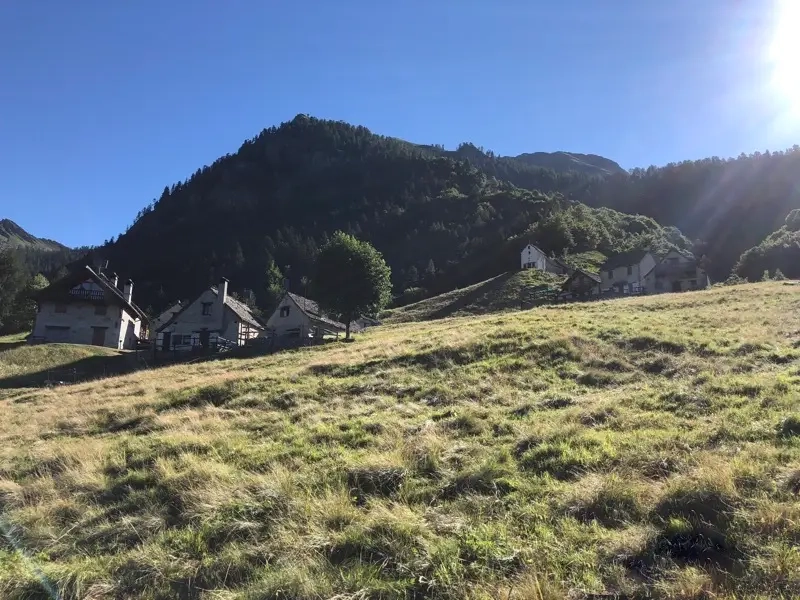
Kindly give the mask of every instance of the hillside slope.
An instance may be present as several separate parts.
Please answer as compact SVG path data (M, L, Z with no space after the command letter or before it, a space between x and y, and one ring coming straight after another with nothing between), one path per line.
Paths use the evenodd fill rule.
M565 278L533 269L521 271L510 271L485 281L398 308L385 311L381 318L386 323L401 323L415 321L431 320L457 316L475 315L520 308L522 292L535 286L548 285L558 288Z
M8 219L0 219L0 247L6 245L15 248L25 248L44 251L50 251L65 250L66 247L54 241L35 237L14 222Z
M173 367L71 387L0 391L0 581L1 598L124 599L316 599L321 598L552 599L614 592L635 598L792 598L800 596L800 558L794 545L800 537L800 349L800 285L768 283L682 294L620 300L377 328L350 344L336 344L258 358Z

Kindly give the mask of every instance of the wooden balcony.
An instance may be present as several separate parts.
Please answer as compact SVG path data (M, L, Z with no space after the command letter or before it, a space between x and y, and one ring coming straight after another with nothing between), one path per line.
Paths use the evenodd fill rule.
M100 290L73 289L69 291L69 297L76 299L81 299L91 301L103 301L105 298L104 292Z

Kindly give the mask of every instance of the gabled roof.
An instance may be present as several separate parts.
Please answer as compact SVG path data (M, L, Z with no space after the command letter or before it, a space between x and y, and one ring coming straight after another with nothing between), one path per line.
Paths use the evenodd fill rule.
M227 294L225 301L225 305L229 308L239 317L241 321L258 328L263 329L264 325L254 316L251 310L248 306ZM218 292L216 288L211 289L218 295Z
M523 247L522 251L526 250L529 246L534 248L546 256L546 254L537 246L533 243L529 242Z
M547 260L552 262L561 267L565 269L572 270L573 268L561 259L556 257L547 257Z
M241 321L260 329L266 328L255 316L249 307L228 294L225 299L225 306L231 310ZM194 300L183 303L181 310L175 313L169 320L159 327L157 331L160 332L172 324L186 310L199 299L200 293ZM217 286L211 286L209 289L216 297L219 294ZM206 291L205 289L201 294Z
M33 294L32 298L39 301L52 301L56 302L68 299L70 290L76 286L90 279L103 289L105 293L105 299L120 305L130 314L145 322L149 321L146 315L135 303L126 301L123 292L102 274L96 272L87 265L84 269L75 271Z
M601 278L599 275L585 271L581 269L577 268L567 279L564 283L562 287L566 287L573 280L577 277L581 275L587 277L596 283L601 283Z
M650 253L649 250L642 249L641 249L624 252L608 258L601 268L605 271L621 267L630 266L639 264L646 255Z
M687 259L695 262L695 265L697 265L697 260L695 256L691 252L673 248L659 259L657 261L654 267L649 270L645 275L646 278L651 273L659 266L663 264L668 256L673 253L677 254Z
M346 330L346 325L330 317L324 313L316 302L312 300L287 291L286 294L309 319L317 320L331 326L342 330ZM351 323L351 330L353 328Z

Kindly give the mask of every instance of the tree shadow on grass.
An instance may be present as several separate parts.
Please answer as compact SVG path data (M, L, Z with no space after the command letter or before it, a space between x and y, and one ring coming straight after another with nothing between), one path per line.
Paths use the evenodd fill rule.
M134 371L137 365L134 357L123 354L112 356L93 356L80 359L73 362L24 374L14 375L0 379L0 389L17 388L33 388L51 385L64 385L89 381L109 376L122 374Z
M20 347L27 343L23 340L15 341L11 342L7 341L0 341L0 352L5 352L3 351L11 350L15 348Z

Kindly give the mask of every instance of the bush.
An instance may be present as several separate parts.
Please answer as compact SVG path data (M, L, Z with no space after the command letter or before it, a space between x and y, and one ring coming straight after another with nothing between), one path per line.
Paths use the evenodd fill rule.
M744 284L749 283L748 279L735 274L731 274L724 282L723 285L728 286L740 285Z
M800 417L794 415L785 418L779 426L779 435L784 438L800 436Z

